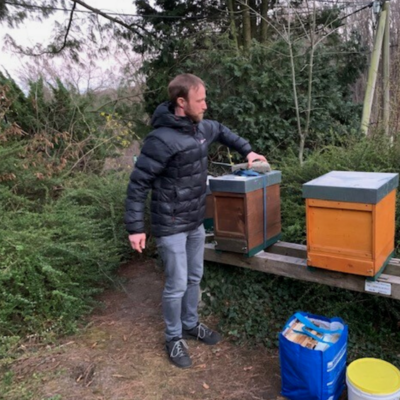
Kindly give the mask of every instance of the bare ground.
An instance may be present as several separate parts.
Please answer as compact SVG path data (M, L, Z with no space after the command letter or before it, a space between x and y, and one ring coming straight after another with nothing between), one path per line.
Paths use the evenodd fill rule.
M284 399L280 395L280 377L278 353L264 348L240 347L226 339L215 346L207 346L195 341L188 342L193 365L190 369L182 370L170 364L165 353L163 335L164 326L161 314L161 295L163 284L163 274L157 269L154 260L141 260L121 267L119 274L125 278L123 290L109 290L100 297L104 307L92 315L88 325L80 334L69 337L50 347L30 349L11 365L11 370L14 377L12 390L0 397L9 400L35 399L42 400L179 400L193 399L249 400L260 399L273 400ZM216 321L210 318L205 322L212 327L216 327Z

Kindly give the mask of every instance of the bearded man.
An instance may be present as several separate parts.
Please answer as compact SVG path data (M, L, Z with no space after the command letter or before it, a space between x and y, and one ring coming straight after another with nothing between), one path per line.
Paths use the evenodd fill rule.
M168 85L169 101L158 106L154 113L151 123L154 129L146 138L130 178L127 194L125 222L132 248L140 253L145 249L146 239L144 219L146 197L151 189L151 231L155 239L165 270L165 285L162 297L163 314L165 323L166 351L171 362L181 368L187 368L192 364L185 339L195 339L212 346L221 340L221 335L198 321L198 304L200 284L203 273L205 234L203 223L205 213L208 157L208 148L215 140L238 152L247 159L250 168L254 160L267 161L264 156L252 152L250 144L216 121L202 119L207 109L205 83L198 77L191 74L182 74L175 77Z

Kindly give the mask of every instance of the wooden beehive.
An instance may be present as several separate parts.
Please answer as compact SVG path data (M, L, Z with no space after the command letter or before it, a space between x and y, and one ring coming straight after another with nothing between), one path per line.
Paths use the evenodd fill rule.
M378 277L393 255L394 251L396 189L398 185L398 173L382 173L339 171L333 171L303 185L303 196L306 200L307 248L307 262L309 266L366 276L374 279Z
M252 256L279 240L281 232L280 199L280 193L281 171L273 171L263 175L249 177L233 175L227 175L210 179L209 184L213 195L214 209L214 238L216 243L215 250L238 252L248 256Z

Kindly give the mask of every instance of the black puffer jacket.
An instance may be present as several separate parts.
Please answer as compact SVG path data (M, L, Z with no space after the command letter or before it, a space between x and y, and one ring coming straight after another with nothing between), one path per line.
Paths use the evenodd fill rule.
M189 118L175 116L173 106L168 102L160 105L155 112L152 119L152 125L155 129L146 138L142 149L130 178L127 194L125 221L129 234L145 232L144 219L145 200L150 189L152 189L151 204L151 229L154 236L159 237L189 231L197 228L203 221L205 210L208 147L212 142L217 141L237 151L244 157L252 150L247 141L233 133L227 128L216 121L204 120L195 125Z

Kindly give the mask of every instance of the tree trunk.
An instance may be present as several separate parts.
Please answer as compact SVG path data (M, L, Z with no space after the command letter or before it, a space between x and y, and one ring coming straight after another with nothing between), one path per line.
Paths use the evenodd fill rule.
M295 65L295 60L293 52L293 45L291 35L291 19L289 16L288 21L288 27L287 40L289 51L291 70L292 83L293 91L293 95L295 106L297 127L300 140L299 147L299 159L300 165L303 165L304 152L305 140L305 136L302 131L299 105L298 100L297 87Z
M258 11L257 8L256 0L248 0L249 2L249 14L251 29L251 38L254 39L258 40L259 39L257 21L259 13L259 9Z
M243 21L243 47L245 51L249 50L249 49L251 45L251 28L250 15L248 3L248 0L244 0L241 4Z
M233 2L235 0L227 0L228 12L229 10L230 28L231 34L235 44L237 50L239 50L238 36L237 34L235 18Z
M309 132L311 117L312 106L313 72L314 55L316 44L315 36L316 24L316 6L314 0L313 5L313 15L312 24L310 32L310 56L308 66L309 67L308 74L308 83L307 100L306 121L305 128L303 132L303 136L304 140L301 140L302 145L300 151L304 156L304 151L305 139Z
M265 43L267 41L268 33L268 23L267 23L269 4L269 0L262 0L261 5L261 39L261 43Z

